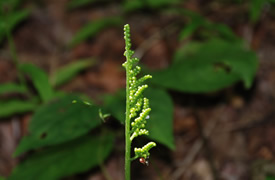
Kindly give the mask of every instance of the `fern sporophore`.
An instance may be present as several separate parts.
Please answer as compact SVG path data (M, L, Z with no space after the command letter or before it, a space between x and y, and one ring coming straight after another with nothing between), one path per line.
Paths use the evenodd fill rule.
M146 123L150 116L149 115L151 109L149 106L149 99L143 97L143 93L146 88L148 88L148 84L143 84L145 80L152 78L152 75L146 75L138 79L137 76L141 70L141 69L137 64L140 60L131 56L135 53L131 50L130 29L129 23L124 26L125 51L124 55L126 58L126 62L122 65L126 70L126 108L125 131L125 138L126 143L125 148L125 179L130 180L130 170L131 160L136 160L134 159L140 158L140 162L148 165L148 159L150 154L149 151L152 147L156 146L156 142L150 142L145 145L141 148L134 148L135 156L131 158L131 144L134 139L138 136L145 135L149 135L149 132L145 128Z

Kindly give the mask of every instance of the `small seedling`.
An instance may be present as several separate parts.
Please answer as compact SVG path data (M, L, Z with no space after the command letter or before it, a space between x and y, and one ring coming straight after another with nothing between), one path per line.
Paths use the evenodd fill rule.
M141 148L134 148L135 156L131 158L131 144L134 139L138 136L145 135L149 135L149 131L145 129L146 122L150 118L149 114L151 110L149 106L149 99L143 97L143 93L146 88L148 88L148 84L143 84L145 80L152 78L152 75L146 75L138 79L137 76L142 69L137 65L140 59L132 57L135 52L131 50L130 29L128 23L124 27L125 51L124 55L126 58L126 62L122 64L126 71L126 108L125 131L125 143L126 141L125 150L125 180L130 180L131 168L130 170L131 161L139 158L140 162L143 164L149 165L149 150L155 146L156 146L156 142L150 142L145 145Z

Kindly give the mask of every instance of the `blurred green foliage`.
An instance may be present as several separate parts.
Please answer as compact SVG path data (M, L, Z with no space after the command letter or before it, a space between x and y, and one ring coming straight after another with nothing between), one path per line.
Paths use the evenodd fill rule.
M57 100L53 101L41 106L37 109L30 122L29 127L29 134L22 139L19 145L16 150L15 154L19 155L27 151L38 148L51 145L58 144L74 139L80 136L85 134L96 127L100 125L101 121L98 115L98 109L95 105L89 106L83 103L72 103L73 99L75 101L81 102L81 99L77 96L68 95L57 99Z
M148 8L156 10L160 8L165 8L165 7L174 5L182 1L183 0L124 0L122 3L122 7L125 12L129 12L134 11L141 9ZM70 0L68 4L68 8L72 10L73 9L79 8L86 7L93 4L97 3L108 2L112 2L112 0Z
M130 12L135 11L141 9L147 8L148 9L157 10L162 8L166 8L170 6L176 5L178 3L182 1L183 0L125 0L123 4L123 10L126 12Z
M69 9L72 9L79 8L91 5L92 3L99 2L99 0L70 0L67 5Z
M275 180L275 176L273 176L267 175L269 176L266 176L265 180Z
M226 25L225 24L212 22L208 20L202 16L197 13L194 12L183 8L174 8L174 9L167 11L169 12L181 15L187 19L187 24L182 29L179 34L179 39L182 40L189 38L194 34L198 32L198 34L207 38L219 37L230 41L238 41L239 39L234 33L231 29L231 28Z
M18 69L23 75L28 76L31 80L35 88L37 93L33 94L32 90L28 87L26 83L10 83L0 84L0 97L9 94L19 94L26 98L24 99L18 97L18 99L8 99L0 100L0 104L6 104L0 110L0 118L7 117L15 114L19 114L32 111L36 109L37 105L41 104L41 101L45 103L63 93L54 90L54 86L50 85L48 77L44 71L38 67L32 64L19 64ZM59 85L66 82L74 77L79 71L83 70L92 65L93 59L90 64L86 62L90 60L80 60L66 66L61 69L61 72L57 69L55 73L54 72L50 79L58 79L59 81L54 85ZM66 76L63 75L64 72L67 72Z
M27 93L28 90L26 86L19 84L10 83L7 83L0 85L0 95L3 94L12 93L16 93L23 94Z
M54 91L49 82L47 75L43 70L32 64L22 64L19 66L19 70L24 74L25 74L30 77L31 80L38 93L40 98L41 98L42 102L46 102L53 98L53 95Z
M265 5L268 6L274 5L275 1L275 0L251 0L250 7L250 20L254 23L256 23L259 19L261 15L261 13Z
M1 106L0 117L5 117L28 111L34 111L29 127L29 134L23 138L16 150L15 156L31 150L40 150L24 161L15 169L9 179L18 179L19 177L27 179L37 179L38 177L34 175L39 173L39 179L56 179L74 173L81 172L98 165L105 159L112 149L112 136L102 136L103 139L99 138L92 139L94 137L85 138L87 133L100 125L101 121L98 114L99 108L80 96L66 95L66 93L61 93L54 90L54 86L50 85L48 77L44 71L32 64L20 64L18 70L29 77L37 91L37 95L32 93L26 84L19 84L9 83L0 85L2 95L9 93L20 93L30 98L28 100L12 99L8 99L4 101L0 101ZM92 62L88 63L89 60L84 60L64 66L61 71L52 74L52 79L59 79L55 85L59 85L68 81L74 77L77 73L93 64ZM95 159L91 160L87 163L81 163L94 152L97 153L99 150L101 152L100 159ZM104 150L102 150L104 139L105 137L108 144L104 144ZM49 163L53 163L56 165L49 168ZM71 156L71 153L78 153L74 156ZM75 163L71 166L69 163ZM62 74L66 71L66 75ZM76 155L80 153L82 156ZM71 145L75 146L68 148ZM80 103L73 103L75 101ZM81 140L76 140L78 138Z
M194 42L184 46L177 51L174 56L172 65L168 68L160 71L152 72L153 77L152 82L157 85L167 88L185 92L197 93L201 93L215 91L231 86L234 83L241 80L244 82L246 88L250 88L254 79L255 74L257 70L258 63L256 54L252 51L246 49L242 43L236 42L235 43L217 39L213 39L205 42Z
M64 84L65 83L69 82L70 80L80 72L88 67L93 65L95 64L95 60L90 58L91 59L80 59L59 69L56 71L54 73L50 78L50 81L51 85L57 87Z
M108 17L93 21L82 27L75 35L72 39L69 45L71 47L72 47L86 40L95 36L101 31L105 29L107 27L113 26L117 26L123 24L123 20L122 17Z
M44 149L33 154L15 168L8 180L17 180L21 179L32 180L57 180L62 177L72 175L76 173L84 172L98 165L103 163L103 161L110 153L113 147L113 135L107 134L103 134L99 136L94 136L88 135L72 141L62 144Z
M1 1L0 26L0 41L6 37L8 39L11 53L14 62L17 68L20 82L16 83L6 83L0 85L0 96L16 94L21 95L14 98L6 98L0 101L1 108L0 111L0 118L4 118L18 114L29 112L34 112L29 127L29 134L23 138L16 150L15 154L18 155L31 150L35 150L33 154L17 166L8 179L44 179L51 180L56 179L76 173L82 172L95 166L101 164L111 151L113 144L113 136L105 134L95 137L85 135L90 131L99 125L101 121L98 115L99 108L95 105L91 106L86 105L89 103L82 103L80 96L65 95L66 93L55 90L55 87L63 84L69 81L81 71L94 64L95 61L91 59L79 60L75 62L56 70L50 77L40 68L32 64L20 63L11 37L11 32L15 26L28 16L29 11L16 9L21 1ZM36 91L34 92L27 82L29 79ZM81 103L73 103L73 101L78 101ZM86 162L87 158L91 160Z
M3 0L1 1L0 2L0 45L4 38L5 38L7 33L12 31L17 25L29 16L29 10L25 9L21 10L17 7L21 4L22 0L11 0L7 1Z
M19 114L32 111L37 107L37 102L21 100L17 99L8 99L7 101L1 100L3 101L0 101L1 110L0 111L0 117L8 117L12 115Z

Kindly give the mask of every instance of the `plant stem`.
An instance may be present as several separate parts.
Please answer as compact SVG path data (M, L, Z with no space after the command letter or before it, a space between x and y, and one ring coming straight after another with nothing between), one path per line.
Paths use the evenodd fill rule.
M129 67L127 63L126 72L126 112L125 129L125 180L130 180L131 178L131 159L130 161L131 155L131 149L130 132L130 105L129 94L130 96L129 87L129 81L130 83L129 74ZM127 60L128 62L128 58L126 55Z
M17 66L18 66L18 60L15 48L15 45L10 31L7 29L6 31L6 35L8 42L9 47L12 58L13 63Z
M6 26L6 39L7 37L8 44L12 58L12 60L17 70L17 72L18 78L21 84L25 85L25 81L21 72L19 68L19 62L15 46L14 41L12 37L10 29L9 30Z

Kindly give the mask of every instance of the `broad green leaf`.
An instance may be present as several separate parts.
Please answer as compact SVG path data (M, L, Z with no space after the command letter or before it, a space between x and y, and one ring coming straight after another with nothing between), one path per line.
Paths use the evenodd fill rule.
M1 176L0 175L0 180L5 180L5 178Z
M275 176L266 176L265 180L275 180Z
M15 100L1 101L0 102L0 116L1 118L11 116L15 114L19 114L32 111L37 107L37 103L33 102L20 100L17 100L13 99Z
M116 94L112 95L105 95L104 100L104 106L107 112L108 112L118 120L119 120L121 124L124 124L125 122L125 115L126 109L125 111L126 105L126 95L125 88L124 90L118 91Z
M23 85L12 83L6 83L4 84L0 84L0 96L1 94L14 93L19 93L23 94L28 92L27 88Z
M82 137L70 142L56 146L51 147L35 153L29 157L15 168L8 180L58 180L63 177L87 171L103 163L110 153L113 147L113 136L109 135L103 135L99 136L88 136Z
M29 134L22 139L19 145L16 150L15 155L18 155L29 150L39 148L45 146L53 145L68 141L74 139L87 133L92 129L100 125L101 121L99 117L99 112L97 107L93 105L86 105L78 96L68 95L44 105L39 108L34 114L30 122L29 129Z
M204 43L192 43L178 50L174 57L174 63L169 68L153 72L152 73L154 78L150 81L155 84L163 87L180 91L195 93L199 93L215 91L228 87L239 81L243 81L246 88L251 87L256 71L257 71L258 61L255 53L244 48L240 42L228 42L216 39L215 40L211 40ZM192 51L185 50L185 48L186 48Z
M27 10L19 10L21 11L17 11L7 14L9 15L4 16L0 16L0 44L6 35L6 31L12 31L16 26L17 25L23 20L27 18L29 14L29 11Z
M46 102L52 98L53 98L53 90L49 82L48 78L46 74L43 70L32 64L23 64L19 66L20 70L26 74L31 78L32 82L34 85L43 102Z
M145 91L145 95L150 101L150 106L152 110L150 114L150 118L147 122L146 129L150 130L149 131L149 138L157 141L165 145L171 149L175 149L174 140L172 123L173 125L173 104L171 98L167 92L160 89L149 88ZM126 102L125 91L120 91L114 96L106 96L105 101L105 107L107 111L111 113L114 117L124 124L125 116L125 104Z
M52 76L51 81L52 79L51 84L54 86L58 86L63 84L69 81L70 80L80 72L88 67L93 65L95 62L95 60L93 59L82 59L72 63L65 66L60 69L57 70Z
M169 94L165 91L160 89L152 88L147 88L149 90L145 91L145 95L150 101L150 106L152 109L152 113L150 113L150 118L147 123L147 125L149 132L149 136L150 138L159 142L165 145L171 149L175 148L173 132L173 103L171 98Z
M94 21L86 25L77 32L70 43L70 46L73 46L78 44L89 38L95 37L94 36L98 33L104 29L104 28L112 26L117 26L122 24L123 22L122 17L107 17L109 18L104 18L97 20Z

